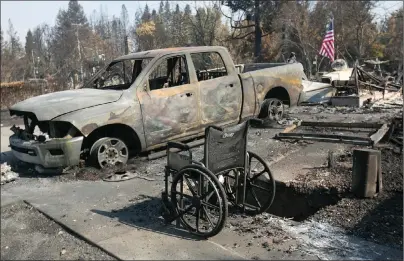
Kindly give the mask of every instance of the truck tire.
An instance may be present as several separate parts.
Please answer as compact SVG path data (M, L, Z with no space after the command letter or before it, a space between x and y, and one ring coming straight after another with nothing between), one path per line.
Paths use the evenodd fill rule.
M278 121L282 119L284 114L284 106L282 101L276 98L267 98L269 99L265 99L265 100L262 107L260 115L262 119L272 121Z
M129 158L129 152L127 144L122 139L114 137L104 137L97 140L92 146L90 150L90 157L91 165L95 165L97 167L101 168L105 168L110 166L125 165Z

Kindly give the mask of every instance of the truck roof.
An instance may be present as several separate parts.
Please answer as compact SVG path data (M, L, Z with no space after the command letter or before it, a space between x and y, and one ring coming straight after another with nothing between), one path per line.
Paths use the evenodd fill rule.
M158 49L150 50L139 52L131 53L114 59L114 61L126 60L130 59L134 59L153 58L157 56L179 52L205 52L213 51L226 50L226 48L221 46L197 46L193 47L178 47L170 48Z

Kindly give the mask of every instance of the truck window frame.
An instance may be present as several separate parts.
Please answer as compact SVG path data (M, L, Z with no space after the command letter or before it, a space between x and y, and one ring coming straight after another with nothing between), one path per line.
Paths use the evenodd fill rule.
M205 51L201 52L195 52L189 53L191 61L192 61L194 73L195 73L197 83L198 82L202 82L217 79L222 77L226 77L230 75L229 69L228 69L225 61L222 56L220 52L216 51ZM218 55L221 61L222 61L223 67L213 68L215 69L224 68L225 74L225 75L220 76L212 78L205 79L200 80L198 76L197 68L195 67L195 63L193 57L193 55L214 54L213 53ZM207 70L211 70L213 69L209 69Z
M188 61L187 57L185 53L178 53L176 54L169 55L167 56L163 56L156 60L156 61L148 71L146 76L145 74L144 83L144 84L146 88L145 92L151 92L156 90L160 90L169 89L186 85L191 83L191 78ZM185 69L187 76L187 82L179 85L169 86L165 88L163 88L163 87L151 90L150 87L150 78L152 74L155 70L158 67L163 63L161 62L166 62L166 64L169 59L176 58L174 57L178 57L182 59L184 63L183 65ZM170 75L168 68L167 69L167 77L171 76ZM176 66L177 66L178 62L174 65L174 66L171 71L171 73Z

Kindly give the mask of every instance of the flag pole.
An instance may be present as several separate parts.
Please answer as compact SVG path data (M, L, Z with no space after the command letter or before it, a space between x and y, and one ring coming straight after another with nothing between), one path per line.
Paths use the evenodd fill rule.
M333 24L334 38L334 43L333 41L334 47L334 59L335 61L336 52L337 54L336 49L337 51L336 46L336 35L335 28L334 17L332 12L330 12L331 16L332 26Z

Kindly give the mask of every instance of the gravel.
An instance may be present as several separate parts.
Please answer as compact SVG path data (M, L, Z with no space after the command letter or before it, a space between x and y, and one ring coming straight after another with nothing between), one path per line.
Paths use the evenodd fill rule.
M77 238L66 231L56 223L52 221L30 206L21 201L1 208L1 259L4 260L117 260L101 250Z

